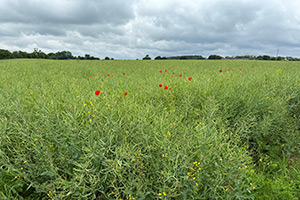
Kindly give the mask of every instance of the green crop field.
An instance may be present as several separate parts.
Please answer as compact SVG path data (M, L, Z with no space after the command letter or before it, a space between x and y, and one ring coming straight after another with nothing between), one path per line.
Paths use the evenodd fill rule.
M300 196L299 128L300 124L300 62L228 60L212 61L208 60L190 61L85 61L70 60L62 61L33 60L0 60L0 199L121 199L125 200L162 199L278 199L297 200Z

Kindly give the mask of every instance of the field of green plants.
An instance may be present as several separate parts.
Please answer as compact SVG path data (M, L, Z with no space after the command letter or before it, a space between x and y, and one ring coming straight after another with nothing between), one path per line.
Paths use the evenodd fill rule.
M120 199L127 200L158 199L264 199L297 200L300 196L300 139L299 134L300 120L300 63L296 62L232 61L228 60L212 61L109 61L1 60L0 65L0 199Z

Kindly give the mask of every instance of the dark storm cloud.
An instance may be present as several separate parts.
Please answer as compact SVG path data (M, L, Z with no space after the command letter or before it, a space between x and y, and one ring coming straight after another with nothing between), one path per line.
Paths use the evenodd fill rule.
M19 50L31 51L36 47L48 52L69 50L78 55L88 53L100 57L109 56L117 58L140 58L147 54L153 56L160 55L164 56L188 54L201 54L205 56L212 54L228 55L237 54L243 55L248 53L253 55L266 54L273 54L278 48L283 55L300 56L300 39L299 35L300 27L300 2L292 0L266 0L262 2L258 0L188 0L184 1L174 0L135 0L131 1L117 0L104 1L94 0L87 1L81 0L1 0L0 5L0 48L12 50Z

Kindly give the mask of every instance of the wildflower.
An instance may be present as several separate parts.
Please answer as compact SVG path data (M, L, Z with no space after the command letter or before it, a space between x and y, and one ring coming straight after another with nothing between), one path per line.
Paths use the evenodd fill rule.
M110 76L108 73L107 75L108 79Z
M222 69L220 69L219 72L222 72Z
M168 135L171 136L171 134L168 130Z
M173 71L173 76L175 74Z
M220 158L220 161L222 161L222 158Z
M163 192L163 195L166 196L166 194L167 193Z
M230 71L230 69L227 70Z
M95 95L99 95L100 93L100 91L98 90L96 90Z
M125 97L127 94L127 92L125 92L124 95Z
M87 104L82 105L85 106L87 106Z
M167 90L168 88L168 86L165 86L164 89Z
M168 89L171 90L171 88Z
M192 77L189 77L188 80L191 81L192 79Z
M161 73L162 71L163 70L158 71Z
M242 71L242 68L240 68L240 71Z
M162 84L159 84L159 87L162 87Z
M164 71L167 72L167 70Z
M161 193L157 194L160 196L163 194Z
M178 75L181 77L182 77L182 74Z
M90 75L90 78L92 78L92 75Z
M123 74L124 75L125 75L124 71Z
M253 66L252 64L251 68L255 67Z

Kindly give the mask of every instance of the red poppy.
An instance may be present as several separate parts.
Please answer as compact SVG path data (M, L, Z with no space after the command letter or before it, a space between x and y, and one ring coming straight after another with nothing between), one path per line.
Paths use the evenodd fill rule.
M227 70L230 71L230 69Z
M107 73L107 77L110 77L109 73L108 75Z
M175 74L173 71L173 76Z
M162 71L163 70L158 71L161 73Z
M220 69L219 72L222 72L222 69Z
M162 87L162 84L159 84L159 87Z
M168 86L165 86L164 89L167 90L168 88Z
M167 72L167 70L164 71Z
M171 90L171 88L168 89Z
M182 74L178 75L181 77L182 77Z
M90 75L90 78L92 78L92 75Z
M251 67L252 68L254 68L253 64Z
M242 69L243 68L240 68L240 72Z
M125 92L124 95L125 97L127 94L127 92Z
M191 81L192 79L192 77L189 77L188 80Z
M100 91L98 90L96 90L95 95L99 95L100 93Z
M125 75L124 71L123 74L124 75Z
M72 81L72 78L68 79L71 81Z
M223 72L228 72L226 70Z

